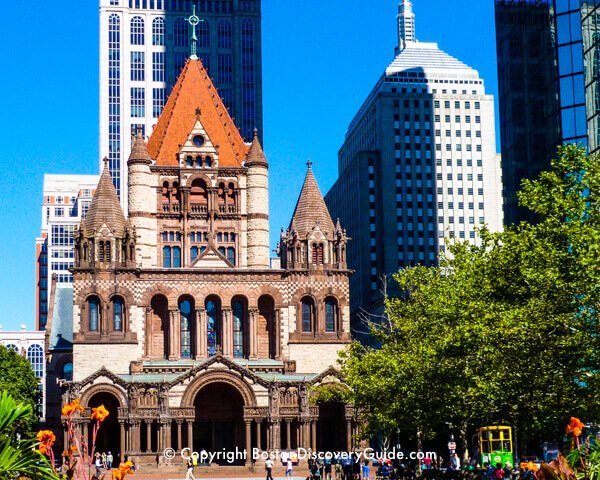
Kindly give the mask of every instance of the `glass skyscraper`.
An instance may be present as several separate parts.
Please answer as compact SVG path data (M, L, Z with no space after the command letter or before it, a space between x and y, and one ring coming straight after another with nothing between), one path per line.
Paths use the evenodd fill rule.
M600 72L600 53L598 49L600 34L600 0L496 0L495 7L499 81L499 94L502 154L504 213L505 222L509 224L532 219L529 213L517 206L516 194L523 179L536 177L540 171L547 169L558 145L565 142L577 143L587 147L589 153L597 153L600 143L600 129L598 123L598 113L600 109L600 87L598 83Z

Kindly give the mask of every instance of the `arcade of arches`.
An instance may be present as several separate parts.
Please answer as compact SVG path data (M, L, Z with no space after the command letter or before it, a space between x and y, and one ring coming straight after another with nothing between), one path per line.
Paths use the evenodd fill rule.
M354 412L351 406L338 403L309 404L310 382L265 383L260 386L268 406L256 406L255 387L244 382L241 376L226 374L220 378L211 373L201 372L186 388L180 407L169 406L169 398L173 385L161 384L130 385L124 382L120 385L97 383L89 386L91 394L83 394L86 410L76 421L83 435L91 442L92 424L86 420L92 408L102 404L110 411L97 436L97 451L111 451L116 458L133 457L140 463L154 463L159 453L170 447L178 451L187 447L199 452L203 448L210 452L236 450L250 452L255 448L262 450L309 448L325 451L348 450L352 448L355 431ZM248 452L246 465L250 464L251 458Z
M191 295L182 295L175 304L171 304L164 295L159 294L152 297L150 306L146 313L146 328L147 332L145 350L147 359L200 359L215 355L219 350L226 356L236 358L264 358L279 359L281 355L279 333L280 315L271 296L265 295L259 297L256 308L250 308L247 299L240 295L234 296L229 304L224 304L218 295L208 295L202 305L198 305Z

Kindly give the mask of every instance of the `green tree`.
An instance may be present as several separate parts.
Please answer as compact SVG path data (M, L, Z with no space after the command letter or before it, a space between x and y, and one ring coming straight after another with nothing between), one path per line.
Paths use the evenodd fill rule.
M342 357L343 370L353 393L353 400L367 415L370 432L390 433L397 427L414 431L426 438L448 425L459 432L464 447L467 443L467 427L504 421L516 427L523 442L557 436L571 414L584 414L586 420L598 420L598 403L594 394L598 386L599 345L598 322L600 279L600 162L574 146L562 147L551 172L543 172L537 180L524 182L520 198L522 204L537 213L539 220L535 225L525 223L496 234L482 230L480 247L458 242L449 246L449 256L436 268L415 267L404 269L394 277L405 295L387 302L388 326L376 328L374 332L382 346L378 351L355 345Z
M15 351L0 345L0 364L2 367L0 370L0 392L8 392L15 400L27 403L32 406L32 411L36 411L37 406L40 399L39 382L34 373L28 360L15 352ZM26 427L31 431L38 422L34 415L27 418Z

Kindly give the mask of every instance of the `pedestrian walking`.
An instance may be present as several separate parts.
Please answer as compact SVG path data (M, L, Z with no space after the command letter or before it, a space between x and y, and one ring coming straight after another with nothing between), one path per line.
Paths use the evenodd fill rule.
M273 464L273 460L269 457L265 462L266 478L266 480L273 480L272 473Z
M100 478L101 473L101 469L103 465L101 456L99 452L95 452L95 457L94 464L96 472L96 478Z
M369 462L366 460L365 460L362 466L362 480L369 480Z
M108 453L106 457L106 463L107 467L109 470L112 469L113 460L113 456L110 450Z
M286 478L292 478L292 473L293 467L291 458L288 456L286 464L286 472L285 474Z
M194 464L192 458L188 456L187 463L187 471L185 480L196 480L193 473L194 468Z
M102 452L101 457L102 461L102 465L105 470L107 467L107 457L106 452Z

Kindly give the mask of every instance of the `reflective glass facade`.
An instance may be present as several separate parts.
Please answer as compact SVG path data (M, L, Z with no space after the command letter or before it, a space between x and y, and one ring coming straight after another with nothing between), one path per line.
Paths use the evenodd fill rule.
M600 55L598 48L600 15L600 0L495 0L499 85L500 121L501 128L504 211L505 223L510 224L523 220L533 220L530 213L518 207L516 194L523 179L536 177L540 171L549 168L550 161L560 143L569 142L585 146L590 153L596 153L600 144L598 113L600 106L600 94L598 82L600 71Z

